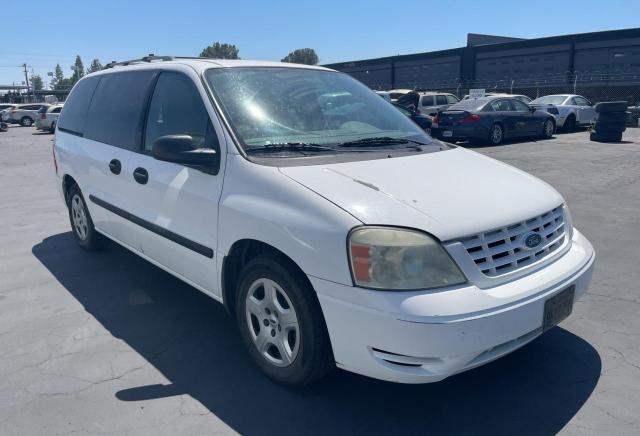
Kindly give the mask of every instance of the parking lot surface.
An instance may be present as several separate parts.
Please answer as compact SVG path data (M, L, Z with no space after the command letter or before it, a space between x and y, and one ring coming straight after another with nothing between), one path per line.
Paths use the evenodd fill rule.
M317 386L297 391L279 386L262 376L248 359L232 322L218 303L115 244L100 253L86 253L76 246L70 231L67 212L55 188L51 152L53 135L36 133L33 128L12 127L0 136L0 429L1 435L106 434L380 434L470 433L477 434L640 434L640 130L629 128L620 144L589 143L587 131L558 135L547 141L513 142L497 147L474 147L478 151L532 173L556 187L569 202L575 225L591 240L598 254L596 271L589 293L575 305L572 317L519 351L488 365L431 385L399 385L378 381L337 370Z

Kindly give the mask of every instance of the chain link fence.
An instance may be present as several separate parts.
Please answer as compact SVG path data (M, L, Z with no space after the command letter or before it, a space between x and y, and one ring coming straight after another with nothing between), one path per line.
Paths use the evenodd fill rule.
M457 78L449 80L423 81L396 83L394 89L412 89L418 91L436 91L450 93L462 98L469 93L469 89L484 89L489 92L525 95L533 99L546 95L559 94L577 94L585 97L594 103L609 101L626 101L631 113L630 125L638 126L638 118L640 118L640 72L631 73L619 72L577 71L560 74L551 74L517 79L505 78L492 80L490 79L465 81ZM370 87L376 90L388 90L388 85L377 84Z
M580 94L595 103L603 101L626 101L629 106L640 106L640 72L632 73L617 73L592 71L577 71L572 73L542 75L535 77L521 78L483 79L466 81L458 78L432 81L427 79L420 81L396 83L394 87L398 89L411 89L419 91L438 91L451 93L461 98L468 94L469 89L484 89L488 92L494 92L526 95L533 99L541 96L553 94ZM386 90L387 84L369 84L374 90Z

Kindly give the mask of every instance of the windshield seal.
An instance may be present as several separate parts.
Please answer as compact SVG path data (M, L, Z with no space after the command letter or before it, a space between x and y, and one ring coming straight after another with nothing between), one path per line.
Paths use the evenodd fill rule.
M374 151L362 148L345 150L338 147L343 143L373 137L392 137L399 140L388 144L369 144L374 148L388 151L411 147L415 149L415 141L424 144L425 151L441 151L441 144L435 141L403 114L368 88L345 73L328 70L300 68L285 66L245 66L223 68L215 67L204 70L203 81L211 94L213 103L230 132L240 153L244 156L260 154L260 148L267 150L263 155L271 157L310 155L320 152L328 154L360 153L364 151ZM296 125L273 122L268 127L276 127L282 131L270 136L262 134L251 137L238 128L238 116L229 109L229 99L239 92L243 91L241 82L244 72L252 79L252 74L266 82L272 81L281 88L287 88L281 77L287 78L289 72L297 72L291 76L297 78L300 85L289 86L289 90L317 97L338 99L351 97L350 89L354 89L354 94L371 95L379 113L377 122L395 127L400 126L394 130L374 129L370 132L357 131L320 129L313 131L306 129L296 130ZM338 91L318 95L312 85L324 85L323 78L331 78L347 89L343 92ZM289 103L288 94L278 102L283 101L296 111L305 106L297 102ZM226 81L222 81L223 85L231 83L233 86L222 86L210 77L218 75L227 75ZM265 87L255 86L250 91L261 96ZM246 120L250 112L243 111L240 118L247 126ZM350 119L346 112L346 120L358 125L357 120ZM231 89L226 96L218 88ZM273 151L274 146L282 148L280 154ZM300 153L300 148L306 145L305 153ZM354 98L355 102L362 108L361 102ZM319 106L316 102L311 101L310 105ZM271 111L272 106L262 106ZM296 146L287 151L288 145ZM232 108L237 110L239 103L233 103L237 106ZM304 81L309 76L309 83ZM271 92L264 92L268 97ZM238 98L233 101L243 101Z

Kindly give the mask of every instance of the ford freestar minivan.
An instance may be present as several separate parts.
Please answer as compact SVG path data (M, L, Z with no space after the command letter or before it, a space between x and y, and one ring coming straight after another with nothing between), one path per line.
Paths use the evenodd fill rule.
M351 76L320 67L267 62L151 57L111 65L78 81L65 104L55 131L54 160L59 188L68 208L73 234L82 248L91 251L113 240L224 304L235 319L252 359L270 377L289 386L313 383L336 366L372 377L402 383L430 383L486 363L518 349L564 319L590 283L595 256L591 244L573 226L565 200L551 186L519 170L465 149L435 141L405 116Z

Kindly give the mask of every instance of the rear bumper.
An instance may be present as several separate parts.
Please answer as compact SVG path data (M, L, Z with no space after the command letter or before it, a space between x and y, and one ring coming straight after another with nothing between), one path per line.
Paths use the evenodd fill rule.
M445 126L439 126L436 128L432 128L432 136L445 141L453 141L457 140L461 141L468 140L484 140L488 138L488 128L481 126L453 126L449 127ZM445 136L447 131L451 131L451 136Z
M491 289L480 289L472 285L456 289L414 292L380 292L346 286L315 278L309 277L318 295L330 336L337 365L341 368L375 378L402 383L425 383L439 381L449 376L492 361L519 348L542 333L542 322L545 301L570 286L575 286L575 301L584 294L591 279L595 258L592 245L576 230L571 249L556 261L529 275Z

